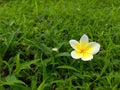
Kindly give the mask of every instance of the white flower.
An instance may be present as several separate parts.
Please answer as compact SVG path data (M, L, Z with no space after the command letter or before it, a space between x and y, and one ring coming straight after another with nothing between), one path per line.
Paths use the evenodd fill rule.
M57 53L58 49L59 48L52 48L52 51L56 51Z
M72 58L76 59L80 59L80 57L83 61L87 61L93 59L93 55L97 53L98 53L98 52L100 49L100 44L95 42L89 42L88 36L85 34L80 38L80 41L79 42L75 40L70 40L69 42L71 46L71 47L75 50L71 52L71 54Z

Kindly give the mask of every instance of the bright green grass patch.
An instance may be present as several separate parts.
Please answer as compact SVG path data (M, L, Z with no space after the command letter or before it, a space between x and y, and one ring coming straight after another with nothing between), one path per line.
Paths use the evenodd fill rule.
M120 10L120 0L1 0L0 3L0 89L3 90L94 90L118 90L120 87L120 55ZM79 40L83 34L87 34L91 41L95 41L101 44L101 49L99 53L95 55L93 61L84 62L81 60L75 60L71 58L70 53L72 49L69 44L69 39L74 39ZM52 48L58 48L57 52L53 51L52 52Z

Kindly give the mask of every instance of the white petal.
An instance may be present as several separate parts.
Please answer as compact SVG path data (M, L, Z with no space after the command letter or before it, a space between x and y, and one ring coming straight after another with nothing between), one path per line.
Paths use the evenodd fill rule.
M72 51L71 54L72 58L76 59L80 59L83 55L83 54L77 51Z
M58 49L59 48L52 48L52 51L56 51L57 53Z
M69 42L72 48L76 50L79 50L80 43L78 41L74 40L70 40Z
M89 53L84 53L83 57L81 59L84 61L88 61L92 59L93 59L93 55Z
M100 48L100 44L95 42L90 42L89 44L92 48L92 52L89 53L94 54L95 54L99 52Z
M89 39L87 35L85 33L80 39L80 43L84 43L82 42L87 43L89 42Z

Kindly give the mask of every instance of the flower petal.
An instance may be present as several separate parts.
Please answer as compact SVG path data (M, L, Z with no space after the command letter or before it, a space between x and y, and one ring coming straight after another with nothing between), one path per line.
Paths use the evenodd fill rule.
M100 44L95 42L90 42L89 45L87 52L92 54L96 54L100 49Z
M78 41L74 40L70 40L69 42L72 48L76 50L80 50L80 43Z
M88 43L89 41L89 39L87 35L85 33L80 39L80 43L84 43L82 42Z
M82 58L80 58L84 61L88 61L92 59L93 59L93 55L89 53L84 53Z
M77 51L72 51L71 54L72 58L76 59L80 59L83 55L83 54Z

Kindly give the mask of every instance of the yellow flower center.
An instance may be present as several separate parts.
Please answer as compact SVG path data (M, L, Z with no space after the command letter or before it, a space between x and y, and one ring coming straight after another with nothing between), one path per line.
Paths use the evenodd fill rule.
M87 51L85 49L81 49L80 52L81 53L85 53Z
M82 54L84 54L89 53L93 51L93 47L87 43L85 42L81 42L83 43L76 44L75 47L78 52Z

